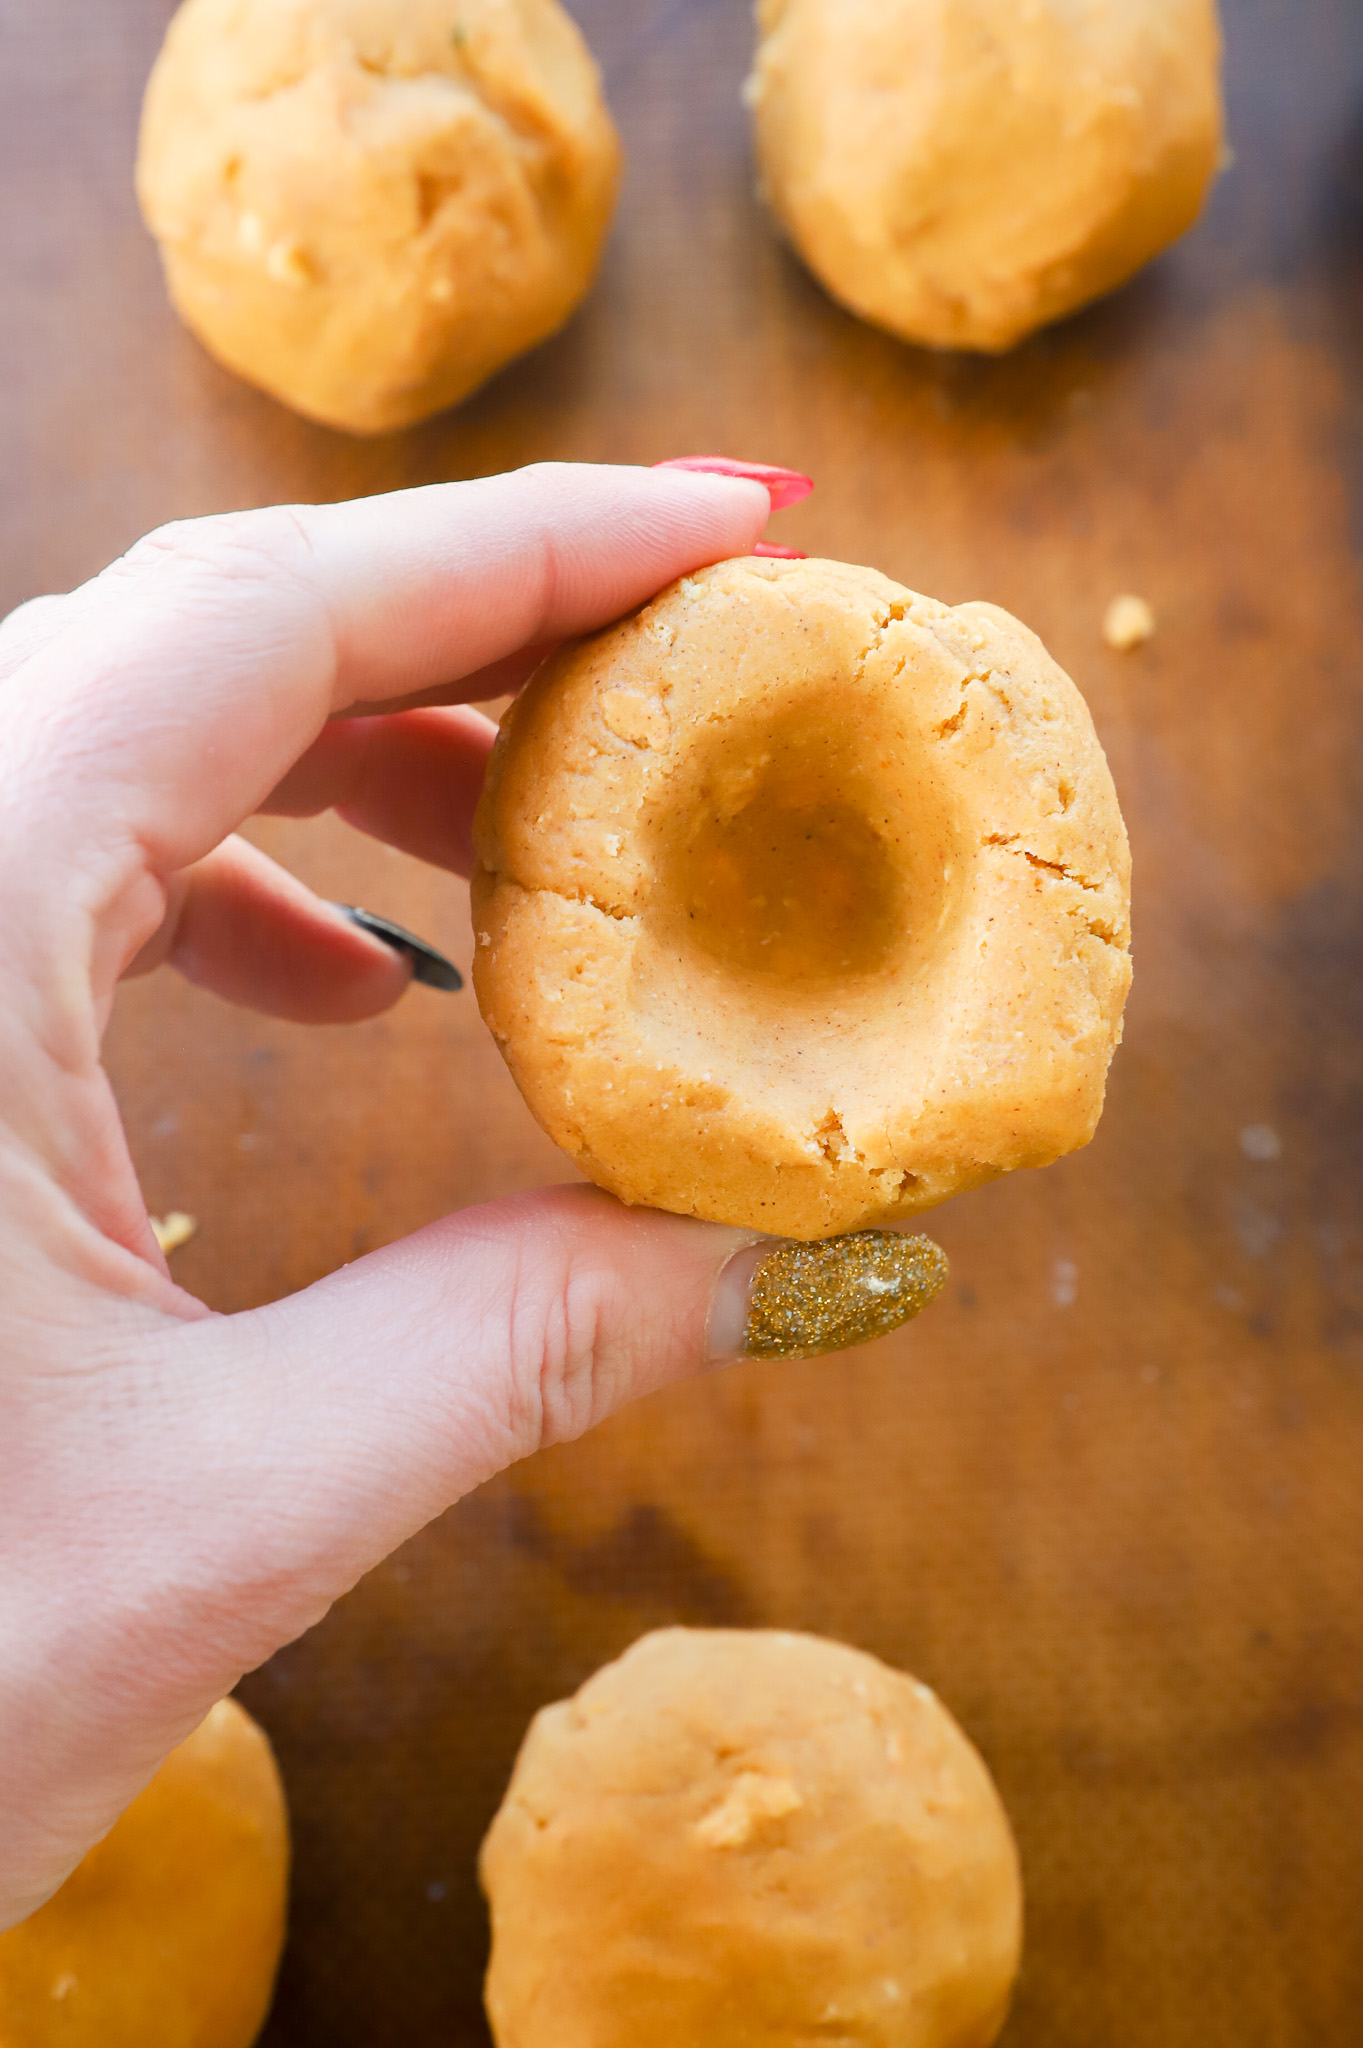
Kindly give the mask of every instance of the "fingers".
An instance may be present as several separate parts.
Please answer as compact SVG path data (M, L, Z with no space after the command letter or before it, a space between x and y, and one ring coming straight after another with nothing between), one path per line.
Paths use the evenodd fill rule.
M493 698L515 694L559 643L554 640L532 644L503 659L492 663L454 683L438 684L376 704L361 702L338 714L339 719L381 711L390 712L441 704L480 704Z
M235 836L175 880L164 923L128 969L130 974L145 973L164 963L231 1002L291 1021L314 1023L349 1023L378 1014L396 1002L411 981L410 964L387 946L356 929L343 915L249 843Z
M410 965L379 941L368 938L263 853L235 835L209 856L172 879L163 923L125 971L140 976L166 963L229 1001L295 1022L355 1022L385 1010L403 993L410 979ZM417 858L467 876L473 869L472 819L497 727L470 706L330 723L262 808L275 815L308 816L333 808L351 825Z
M770 511L767 489L750 481L581 465L542 465L467 485L435 486L347 506L310 507L303 516L311 547L326 573L336 621L338 709L363 697L377 701L474 674L531 644L579 634L620 616L689 568L752 548ZM669 478L703 490L656 491Z
M153 536L100 581L100 604L22 666L7 687L8 736L0 779L0 864L26 887L65 902L73 858L91 876L94 911L119 932L130 958L161 919L143 884L196 862L263 802L338 709L426 692L485 671L526 647L595 627L642 601L675 576L704 562L750 550L768 514L768 493L755 482L670 471L548 466L472 483L440 486L339 506L280 509L194 523Z
M168 1749L241 1675L308 1628L366 1571L463 1493L538 1445L576 1435L626 1401L703 1367L711 1303L747 1233L625 1208L594 1189L559 1189L462 1213L354 1264L291 1300L248 1314L142 1331L121 1398L92 1413L81 1382L70 1383L72 1474L53 1540L72 1568L55 1573L12 1620L27 1663L0 1669L0 1697L61 1669L62 1690L41 1716L24 1715L22 1696L5 1705L5 1726L26 1728L22 1755L0 1756L0 1894L36 1903L124 1806ZM23 1498L0 1503L0 1520L26 1514Z
M470 707L414 711L390 717L333 721L261 807L269 813L305 817L333 807L356 828L420 859L466 876L473 871L472 819L496 733L494 722Z

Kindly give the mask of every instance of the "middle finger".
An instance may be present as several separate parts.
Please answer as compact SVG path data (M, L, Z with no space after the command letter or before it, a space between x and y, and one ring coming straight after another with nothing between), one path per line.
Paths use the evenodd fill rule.
M261 807L265 814L304 817L332 809L355 828L418 859L465 876L473 870L472 820L497 729L494 722L469 705L330 722Z

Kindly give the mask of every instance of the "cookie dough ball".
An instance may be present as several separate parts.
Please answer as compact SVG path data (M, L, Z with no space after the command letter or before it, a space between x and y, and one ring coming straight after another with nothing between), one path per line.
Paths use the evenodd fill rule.
M590 51L557 0L186 0L173 21L147 91L137 172L142 210L162 252L170 294L184 320L222 363L309 417L359 433L402 427L459 401L505 363L559 329L588 290L613 210L620 152Z
M907 340L940 347L998 351L1121 283L1191 225L1221 158L1220 45L1214 0L883 0L759 0L760 43L750 87L765 195L801 254L831 293L853 311Z
M0 2040L6 2048L251 2048L268 2013L284 1935L288 1872L288 1824L283 1792L268 1740L255 1722L231 1700L224 1700L170 1757L155 1778L47 1905L0 1938Z
M988 2048L1002 2026L1020 1953L1021 1891L1016 1851L998 1794L980 1757L930 1690L863 1653L816 1637L784 1633L669 1629L650 1635L533 1723L482 1852L481 1872L494 1923L486 2005L498 2048L783 2048L800 2041L856 2042L859 2048Z
M502 726L476 822L475 978L480 1006L533 1113L589 1176L627 1201L803 1239L895 1222L1015 1167L1044 1165L1088 1141L1098 1120L1128 984L1128 847L1109 771L1082 697L1029 630L987 603L947 608L863 567L744 558L681 580L633 617L559 652L538 672Z

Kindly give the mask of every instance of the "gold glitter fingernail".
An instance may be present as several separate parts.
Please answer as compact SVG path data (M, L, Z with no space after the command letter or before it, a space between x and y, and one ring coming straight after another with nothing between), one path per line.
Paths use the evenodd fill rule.
M944 1285L949 1268L945 1253L931 1238L868 1230L813 1243L789 1242L776 1246L761 1262L754 1275L743 1345L744 1356L761 1359L795 1359L837 1352L886 1334L921 1312Z

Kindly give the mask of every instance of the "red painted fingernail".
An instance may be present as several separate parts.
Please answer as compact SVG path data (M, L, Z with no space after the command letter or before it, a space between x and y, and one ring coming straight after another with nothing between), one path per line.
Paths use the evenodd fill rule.
M658 468L674 468L697 472L737 477L761 483L768 491L773 512L798 503L810 494L814 487L812 479L802 473L788 468L735 460L720 456L693 456L666 460L653 465Z
M754 556L772 559L797 561L809 559L805 553L778 545L766 543L759 543L751 550Z

